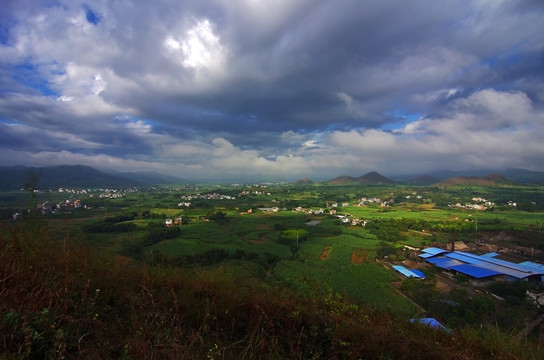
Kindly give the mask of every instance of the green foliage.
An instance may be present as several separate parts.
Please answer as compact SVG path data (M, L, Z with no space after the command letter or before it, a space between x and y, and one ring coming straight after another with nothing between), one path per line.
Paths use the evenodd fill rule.
M521 300L526 297L526 291L530 289L531 285L528 281L515 281L513 282L496 282L489 285L487 287L488 290L497 295L503 297L513 297Z
M392 219L377 219L372 221L367 224L366 229L371 232L375 237L383 241L392 242L402 241L403 237L400 232L399 226L399 221Z
M456 281L460 284L464 285L468 284L469 280L469 277L466 275L461 273L457 273L454 277Z
M297 245L303 242L308 239L309 233L307 230L299 229L288 229L281 232L279 237L277 241L282 244L287 245Z
M211 220L218 222L224 221L226 218L226 213L222 211L213 209L211 209L206 213L206 217Z
M176 208L180 192L130 194L126 199L92 200L101 206L86 212L87 221L78 220L66 230L61 219L48 219L56 227L53 232L37 212L2 232L0 257L0 294L11 302L0 302L0 336L5 340L0 357L24 358L29 351L41 358L278 358L410 358L405 349L425 349L428 358L484 358L504 352L503 358L540 358L504 335L490 334L478 325L489 324L514 333L523 325L524 319L535 317L538 311L523 299L526 288L518 283L488 290L507 300L499 301L485 293L472 293L467 286L447 292L436 290L434 269L426 269L427 280L405 279L400 289L410 300L400 295L393 285L398 279L395 273L374 259L397 254L403 243L421 247L432 241L449 241L453 228L460 240L474 240L476 217L479 231L494 231L509 235L515 244L539 248L542 236L541 211L530 207L542 199L539 188L485 188L441 189L396 187L330 186L318 184L297 189L288 186L271 189L273 196L251 196L237 201L201 200L184 209ZM354 201L362 196L398 199L387 209L375 206L341 208L345 212L369 221L366 227L340 224L337 218L282 211L273 215L262 212L239 216L239 209L290 205L324 207L327 201ZM523 210L498 206L492 213L446 207L439 209L430 202L441 198L444 204L469 201L473 195L517 200ZM421 316L423 310L455 330L455 341L405 326L407 317ZM73 253L70 240L95 248L104 247L111 252L93 259ZM184 216L184 226L166 228L160 219ZM424 200L403 200L403 194L424 193ZM306 226L308 220L322 220L317 226ZM59 246L57 239L68 239L67 246ZM478 327L478 332L462 331L470 326ZM237 190L219 191L236 197ZM37 201L44 194L32 192ZM117 256L119 252L138 261Z
M147 247L157 243L161 241L175 238L181 234L181 228L178 226L166 227L162 224L156 224L148 226L147 233L143 241L143 246Z
M381 243L380 241L380 247L377 249L376 254L377 258L381 259L392 254L395 254L397 250L396 249L395 247L389 244L382 241Z
M115 216L109 217L102 220L95 221L91 223L85 224L82 228L85 232L92 233L117 233L130 232L135 230L137 226L133 223L127 221L134 220L136 216L133 214L121 214Z

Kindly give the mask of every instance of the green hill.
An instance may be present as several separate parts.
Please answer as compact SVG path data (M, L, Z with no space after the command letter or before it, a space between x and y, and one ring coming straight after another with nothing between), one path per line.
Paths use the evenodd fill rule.
M498 185L504 185L513 184L513 182L507 179L500 175L496 174L492 174L485 176L481 177L471 176L458 176L446 179L435 184L437 186L444 186L467 185L489 186Z
M454 334L439 331L398 318L391 313L352 303L344 296L317 289L302 294L295 289L280 287L272 283L250 288L228 276L218 280L214 273L184 268L151 268L122 257L104 254L96 256L86 247L79 248L68 242L61 246L42 223L30 221L7 229L0 246L0 338L0 359L296 359L538 359L544 355L539 348L526 345L512 335L501 333L496 329L462 329Z
M78 165L60 165L62 166L42 167L25 167L21 166L9 167L0 167L0 190L6 191L19 189L23 187L28 178L31 173L38 175L38 189L43 189L64 187L79 188L116 187L127 187L144 185L145 183L107 174L88 166Z
M394 184L394 181L385 177L377 172L373 171L368 173L357 178L352 177L347 175L342 175L328 181L328 184L334 185L338 185L356 183L376 185L387 184Z

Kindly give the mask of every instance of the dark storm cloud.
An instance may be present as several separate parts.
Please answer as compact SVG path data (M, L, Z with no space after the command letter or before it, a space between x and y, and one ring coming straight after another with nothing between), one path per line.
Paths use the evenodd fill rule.
M45 1L7 1L0 16L0 123L3 129L3 162L73 162L102 163L115 168L150 168L171 173L213 176L255 172L285 176L335 174L352 168L393 172L424 171L449 163L458 168L478 166L491 161L537 169L544 150L537 142L543 133L544 76L544 40L540 26L544 21L544 10L539 1L370 1L222 1L146 2ZM500 148L494 139L502 137L508 135L508 146Z

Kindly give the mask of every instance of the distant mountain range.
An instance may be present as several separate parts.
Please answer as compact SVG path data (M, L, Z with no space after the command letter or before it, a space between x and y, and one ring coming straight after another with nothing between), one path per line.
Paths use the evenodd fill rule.
M53 189L62 187L71 188L124 188L138 186L145 186L172 183L170 184L175 184L188 183L184 180L170 176L147 172L139 173L117 173L111 174L100 171L90 166L78 165L61 165L63 166L40 167L11 166L7 167L0 167L0 191L17 190L23 188L25 183L29 181L29 174L33 173L38 175L38 189Z
M74 188L122 188L140 186L196 183L177 177L150 172L104 172L88 166L80 165L64 165L60 166L39 167L9 166L0 167L0 191L21 189L27 181L31 172L39 174L38 183L38 189L53 189L61 187ZM441 170L419 175L408 176L392 179L373 171L359 177L343 175L325 182L330 185L353 184L382 185L393 184L449 186L466 184L479 185L495 185L516 183L525 184L544 184L544 172L539 172L522 169L505 169L503 170L485 170L461 171ZM312 179L304 178L295 182L295 184L313 184Z
M507 179L520 184L544 184L544 172L527 170L525 169L508 168L506 169L484 169L460 171L444 170L440 170L429 172L427 175L437 178L441 181L449 178L462 176L463 177L484 177L490 174L498 174Z
M489 186L494 185L499 185L514 184L514 182L503 177L503 176L496 174L492 174L485 176L481 177L471 176L458 176L452 177L434 184L432 185L441 186L469 185Z
M295 184L300 185L306 185L315 183L310 179L308 178L304 178L297 180L295 183Z
M393 184L396 182L392 180L374 171L373 171L366 174L356 178L350 176L344 175L340 176L326 182L331 185L346 184L352 183L371 184L376 184L374 185L383 184Z
M108 172L108 174L125 179L129 180L133 180L138 179L138 181L142 183L155 185L178 184L184 184L191 183L191 181L174 176L162 174L154 172Z
M507 169L500 171L482 170L466 171L466 172L446 170L436 171L429 174L413 176L406 176L397 180L393 180L373 171L359 177L354 177L346 175L342 175L325 182L331 185L354 184L358 183L363 184L379 185L384 184L428 185L444 186L465 185L479 185L483 186L513 184L515 183L526 184L540 184L544 185L544 172L539 172L522 169ZM307 184L312 183L312 180L305 178L294 183L297 184Z

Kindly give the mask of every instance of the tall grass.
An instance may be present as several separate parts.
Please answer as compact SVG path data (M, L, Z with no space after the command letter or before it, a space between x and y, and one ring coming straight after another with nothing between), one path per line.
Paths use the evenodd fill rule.
M318 289L303 296L290 289L270 284L257 290L244 287L225 277L220 282L208 273L193 272L191 277L173 268L150 268L119 256L97 254L84 247L61 246L43 223L31 224L2 224L0 241L0 358L7 359L355 359L360 358L427 359L542 358L542 352L530 346L526 347L507 335L458 334L454 336L434 331L400 320L390 313L352 304L346 298Z

